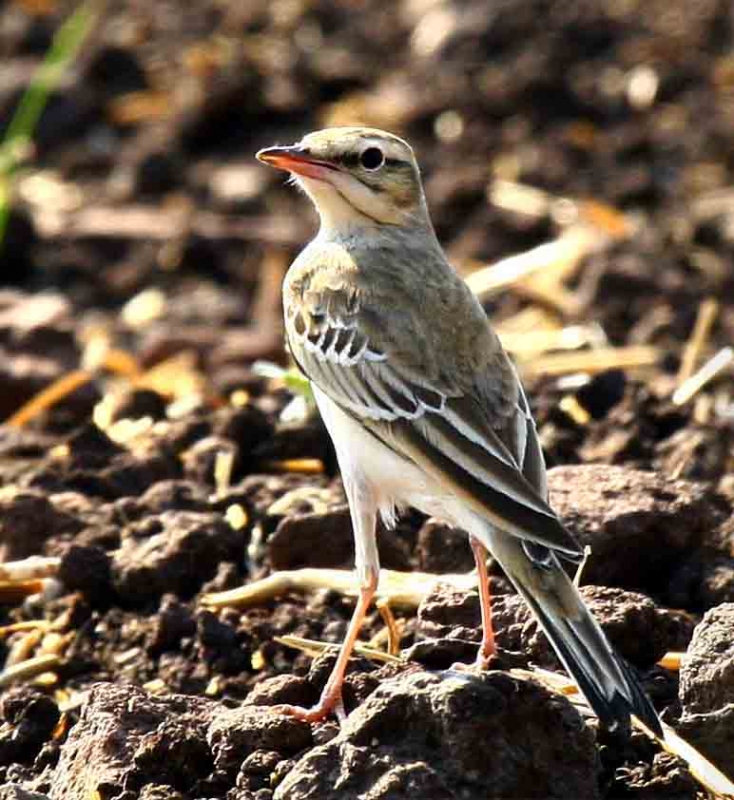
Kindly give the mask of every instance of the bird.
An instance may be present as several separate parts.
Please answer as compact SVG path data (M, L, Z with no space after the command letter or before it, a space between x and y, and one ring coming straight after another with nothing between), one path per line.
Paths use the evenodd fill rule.
M347 664L377 587L380 569L376 538L378 516L390 528L403 508L411 507L467 531L477 569L482 626L476 666L483 669L496 652L486 560L491 553L537 618L560 659L605 728L629 736L632 715L660 736L660 719L632 669L613 648L562 565L582 561L582 548L549 505L545 462L529 403L515 368L476 297L448 261L431 222L416 156L408 143L394 134L368 127L335 127L309 133L294 145L269 147L256 153L259 161L286 172L314 203L320 222L318 232L291 264L282 283L286 341L296 365L309 380L321 417L333 442L353 525L358 600L333 670L317 703L310 708L282 704L274 709L311 722L342 710L341 691Z

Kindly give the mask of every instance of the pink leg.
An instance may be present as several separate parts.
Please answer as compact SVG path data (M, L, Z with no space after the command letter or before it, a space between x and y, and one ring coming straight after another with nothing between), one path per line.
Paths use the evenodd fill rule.
M376 572L371 572L368 583L361 587L358 602L351 619L345 639L342 645L335 665L317 704L308 709L301 707L284 704L273 706L272 710L278 713L286 714L308 722L315 722L324 719L341 701L341 691L348 662L358 636L361 627L377 588L378 577Z
M476 538L470 536L470 542L474 556L477 569L482 623L482 640L478 652L476 664L481 669L486 669L489 660L496 652L496 648L491 615L491 600L486 562L488 551Z

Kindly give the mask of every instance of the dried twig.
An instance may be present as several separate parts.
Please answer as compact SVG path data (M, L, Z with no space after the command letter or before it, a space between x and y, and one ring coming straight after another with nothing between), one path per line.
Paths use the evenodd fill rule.
M41 629L36 629L26 633L16 641L14 643L6 656L4 665L6 669L10 668L26 661L30 658L32 653L41 641L45 632Z
M251 607L270 599L291 592L308 592L325 589L331 589L355 598L358 593L358 586L353 572L345 570L312 568L306 568L298 570L280 571L245 586L223 592L203 595L201 603L212 608L232 607ZM457 588L468 589L476 584L476 576L471 573L439 575L419 572L402 572L383 569L380 574L378 597L388 599L393 607L416 608L429 591L438 583L446 583Z
M634 228L633 221L628 215L609 205L595 200L572 200L568 198L556 196L536 187L511 181L498 179L493 182L490 188L489 198L493 205L505 210L537 218L551 217L561 228L583 225L596 229L597 241L601 235L611 239L620 239L630 236Z
M0 564L0 603L14 605L32 595L51 590L58 582L53 578L58 572L60 559L56 557L48 557L33 556L23 560Z
M734 798L734 783L726 776L701 753L669 726L663 723L664 739L658 740L666 751L684 760L688 766L693 777L705 788L714 794L716 798ZM636 724L651 735L642 724L635 720Z
M44 590L45 585L43 580L31 580L25 581L10 582L0 581L0 604L12 605L16 605L21 602L26 598L40 593Z
M718 798L734 798L734 784L707 759L689 743L681 737L667 724L662 723L664 735L662 739L658 737L636 718L632 717L633 725L644 732L651 738L659 742L666 751L684 760L688 766L692 775L704 788L713 793ZM592 713L594 713L579 690L577 685L565 675L535 667L532 671L512 669L512 673L525 677L535 677L551 688L569 697L577 705Z
M216 453L214 468L214 479L216 490L216 497L220 498L225 496L230 487L235 459L235 454L234 450L222 450Z
M577 266L582 258L592 250L592 242L598 241L598 235L585 227L574 227L564 232L556 239L527 251L504 259L494 264L476 271L466 277L466 282L481 301L485 301L493 295L510 287L518 284L541 271L551 271L556 281L569 275Z
M375 605L384 623L387 634L387 650L391 655L398 656L400 652L400 643L401 635L400 630L390 607L389 600L385 598L380 598Z
M540 375L559 375L577 372L593 374L611 369L649 368L659 363L662 357L662 352L654 346L640 345L616 348L612 347L568 353L555 353L541 356L524 363L521 368L523 374Z
M205 397L208 392L207 379L197 367L197 356L192 350L185 350L157 363L137 378L135 382L136 387L150 389L165 397L177 399L196 397Z
M708 383L712 380L734 361L734 347L728 346L723 348L703 365L698 371L676 389L673 395L673 403L677 405L684 405L690 400Z
M58 572L61 560L57 557L32 556L22 560L0 564L0 581L13 582L36 580L55 576Z
M175 111L171 93L156 91L137 91L124 94L109 101L107 108L107 114L116 125L129 125L159 121L170 117Z
M359 594L353 572L345 570L312 568L304 568L299 570L280 571L242 587L222 592L204 595L201 600L202 604L215 609L227 607L249 608L290 592L304 593L327 589L336 591L346 596L355 597ZM418 572L405 572L383 569L380 573L380 578L376 604L379 610L383 603L409 610L415 610L425 597L439 584L445 584L459 590L468 591L476 587L476 572L441 574ZM670 652L658 663L665 668L678 669L682 653Z
M0 604L4 604L15 605L29 597L36 595L43 595L44 599L51 599L59 596L62 586L60 582L54 578L42 578L42 579L19 581L0 581Z
M571 418L577 425L582 426L588 425L592 418L588 410L582 406L578 399L575 395L565 395L559 402L559 408Z
M51 624L49 621L37 619L12 623L8 625L0 627L0 639L3 639L15 633L32 631L39 629L46 631L50 628Z
M683 652L669 651L657 662L659 666L671 671L679 671L680 669L682 660L685 655Z
M490 192L490 201L496 206L533 217L552 217L561 228L561 234L554 240L476 271L467 277L467 283L482 302L498 291L514 287L551 305L565 315L577 314L583 304L578 294L568 290L563 282L577 271L584 257L608 247L611 242L630 236L633 229L630 219L616 209L594 201L577 201L556 197L535 188L508 181L497 180L493 183Z
M61 665L61 658L57 655L42 655L37 657L28 659L0 672L0 689L5 688L15 682L26 680L56 668Z
M300 458L296 459L289 459L265 461L260 464L261 468L269 472L276 472L295 473L307 475L319 475L324 473L325 469L324 463L319 458Z
M166 242L178 236L185 221L188 230L203 239L218 241L234 238L266 241L277 244L292 246L302 243L305 231L304 222L294 218L276 219L272 214L244 218L240 215L228 215L207 211L196 210L190 215L177 208L153 208L149 206L129 204L123 207L96 205L69 213L57 213L51 214L35 209L34 223L43 239L66 238L74 239L92 237Z
M286 635L279 637L274 637L274 641L284 645L301 651L314 657L330 649L338 650L339 645L304 638L291 635ZM357 642L354 648L354 653L378 662L387 663L404 663L401 658L379 649Z
M6 426L21 427L71 394L79 388L93 379L93 374L85 370L76 370L63 376L46 387L27 402L9 418L5 422Z
M525 331L505 331L501 325L496 329L504 347L514 356L517 361L521 362L551 351L561 351L578 350L583 346L602 347L607 345L606 337L600 334L600 328L596 325L575 325L563 327L559 326L553 329Z
M497 179L492 182L489 191L489 200L493 205L506 211L522 214L526 216L540 219L550 217L554 201L554 197L542 189L513 181Z
M719 304L714 298L707 298L699 307L696 321L693 330L684 350L677 378L678 387L684 384L693 374L697 363L709 337L711 328L719 309Z

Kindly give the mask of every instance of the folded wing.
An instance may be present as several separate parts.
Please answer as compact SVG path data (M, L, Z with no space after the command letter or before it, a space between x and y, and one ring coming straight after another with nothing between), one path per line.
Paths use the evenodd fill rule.
M411 359L391 345L388 321L380 303L372 306L348 284L334 280L318 291L309 286L306 302L289 303L286 296L287 331L292 354L303 371L320 389L388 446L408 458L445 485L496 526L535 545L544 546L574 559L581 550L547 503L543 459L527 404L511 364L498 346L487 375L469 376L463 381L448 381L419 370L420 358ZM415 327L410 332L412 352L418 354L426 346L422 331ZM511 396L497 398L498 386L511 385Z

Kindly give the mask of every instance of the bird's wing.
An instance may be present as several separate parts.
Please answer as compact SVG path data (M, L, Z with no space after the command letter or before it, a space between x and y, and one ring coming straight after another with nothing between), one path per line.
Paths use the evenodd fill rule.
M424 322L425 314L410 315L405 309L415 307L415 303L392 304L394 299L370 297L345 275L321 272L285 287L286 328L291 351L300 368L326 395L392 449L413 461L503 531L570 556L577 556L581 549L546 502L542 456L530 414L513 368L479 308L483 332L478 345L473 334L458 348L483 346L486 351L477 364L465 352L451 368L443 371L430 356L441 344L437 321ZM472 319L459 319L459 327L470 326ZM396 326L403 334L396 338Z

